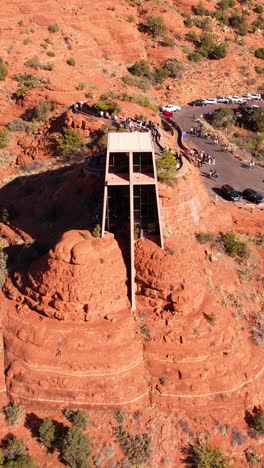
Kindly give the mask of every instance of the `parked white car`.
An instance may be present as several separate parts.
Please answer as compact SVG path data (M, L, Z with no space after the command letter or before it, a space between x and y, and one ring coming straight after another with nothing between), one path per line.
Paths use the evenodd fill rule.
M229 103L229 98L224 96L218 96L214 99L216 99L217 103Z
M217 99L215 98L206 98L208 99L204 99L203 102L204 105L215 104L217 104Z
M245 98L241 96L228 96L229 102L230 103L243 103L245 100Z
M248 93L247 95L249 99L254 100L261 100L261 94L257 93Z
M172 112L176 112L181 110L181 108L182 107L171 104L166 105L168 106L162 106L161 109L163 111Z

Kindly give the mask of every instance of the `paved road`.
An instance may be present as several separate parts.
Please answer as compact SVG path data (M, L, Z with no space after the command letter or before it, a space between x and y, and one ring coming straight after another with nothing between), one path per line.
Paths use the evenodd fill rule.
M264 169L255 166L254 170L249 170L249 167L241 161L235 159L233 155L229 153L220 151L221 146L205 139L194 136L189 133L191 127L195 126L192 116L194 113L197 119L201 114L210 113L215 109L221 107L238 107L233 105L217 104L219 105L209 105L202 107L198 107L184 106L181 111L174 114L174 119L186 133L186 141L189 147L195 147L208 153L216 159L216 165L212 166L205 164L200 169L200 173L205 184L209 192L215 193L214 189L219 189L223 184L227 183L231 185L240 192L246 188L252 188L264 195ZM211 168L215 169L219 177L216 182L209 178L209 172ZM258 101L257 103L260 107L264 107L264 101Z

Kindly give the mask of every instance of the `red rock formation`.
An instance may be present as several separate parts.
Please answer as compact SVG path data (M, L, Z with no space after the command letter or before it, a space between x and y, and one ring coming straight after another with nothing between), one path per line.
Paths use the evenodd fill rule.
M2 312L4 317L4 336L7 374L6 381L9 396L30 405L46 404L60 406L71 405L87 407L117 407L143 401L147 396L144 374L142 346L135 334L135 326L130 313L126 284L126 269L118 245L111 234L102 239L93 238L88 232L70 231L62 236L61 240L49 254L33 263L29 273L16 274L6 282L5 292L9 299L4 301Z

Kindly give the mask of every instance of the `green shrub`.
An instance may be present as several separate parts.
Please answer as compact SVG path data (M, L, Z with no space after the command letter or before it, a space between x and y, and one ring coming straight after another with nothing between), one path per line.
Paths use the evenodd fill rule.
M43 82L43 80L34 75L30 74L16 74L12 77L22 85L29 89L38 88L42 86Z
M226 468L230 467L230 461L222 451L220 448L213 448L208 444L210 443L202 444L199 442L192 446L191 451L191 455L194 468Z
M164 35L160 42L160 46L161 45L165 47L173 47L175 46L175 42L174 38L170 37L171 36Z
M68 431L62 442L62 446L61 453L63 461L72 468L89 468L89 464L88 460L90 456L90 442L89 438L79 427L73 426Z
M20 422L24 415L24 408L21 404L17 404L13 402L3 408L3 411L6 419L9 425L13 426L19 423Z
M261 67L257 65L253 68L255 68L256 73L261 75L264 74L264 67Z
M15 460L11 460L4 463L4 467L7 468L38 468L38 466L34 460L28 455L20 455L22 456L18 456Z
M92 234L92 236L97 238L101 237L101 227L98 223L93 229Z
M28 133L34 130L36 126L36 123L26 121L22 120L24 119L18 118L8 124L8 129L12 132L20 131L24 131Z
M201 53L197 52L194 51L194 52L189 53L188 56L188 60L192 61L197 62L203 59L204 57Z
M66 63L71 66L75 66L76 64L76 63L75 59L71 57L72 58L67 59Z
M177 59L169 59L163 64L163 68L167 69L170 73L170 77L175 78L182 78L183 76L184 71L184 67L182 63Z
M35 56L32 58L27 60L24 64L26 66L37 70L42 69L42 65L38 57L36 56Z
M16 100L22 99L28 94L29 90L29 88L25 86L20 86L22 87L18 87L18 89L13 93L11 97Z
M248 244L239 240L238 240L233 232L228 232L222 236L226 253L231 257L233 257L248 258L249 254Z
M74 87L78 90L83 90L85 89L87 85L86 82L81 82L79 83Z
M7 440L4 452L5 459L8 460L13 460L17 458L18 456L27 455L28 450L23 441L14 436L10 436Z
M6 128L2 128L4 129L0 130L0 149L6 148L8 146L10 137L9 130Z
M0 81L5 81L5 79L8 74L8 69L2 58L0 58Z
M212 13L212 17L214 17L218 22L223 24L226 25L228 24L228 20L229 20L228 16L226 12L222 10L218 10Z
M45 122L46 121L50 118L52 114L55 110L55 103L51 102L46 99L39 101L39 102L33 110L32 113L32 118L36 120L37 121Z
M67 159L69 160L77 154L83 147L83 141L81 135L77 132L70 128L65 128L63 129L63 133L57 140L57 148L60 153L61 154Z
M120 425L116 430L116 436L122 450L124 454L133 465L140 465L146 462L149 458L151 454L151 437L146 434L140 434L134 436L128 432Z
M87 428L88 422L88 416L86 412L85 411L77 410L66 409L62 411L64 416L72 423L72 425L79 427L79 428L84 430ZM100 225L96 225L94 229L98 233L99 231L99 235L94 235L93 233L91 234L95 237L100 237L101 233L101 229Z
M255 50L255 57L260 59L264 59L264 48L259 48Z
M254 10L254 12L258 14L262 14L264 11L264 6L260 4L256 4Z
M227 51L226 46L223 42L222 44L216 45L210 50L208 54L208 58L214 60L218 60L223 58L227 55Z
M39 438L41 443L49 450L51 450L55 448L57 436L58 436L57 431L56 425L55 424L51 418L45 418L40 425L39 430Z
M200 16L210 16L210 11L203 6L201 0L196 6L192 6L192 11L195 15Z
M120 106L115 102L111 100L100 100L93 104L93 106L94 108L100 111L105 111L111 113L109 114L121 112L121 110Z
M214 234L210 233L204 233L203 232L195 234L196 239L199 243L204 244L208 242L212 242L215 238Z
M49 29L50 32L54 33L59 31L59 27L56 23L54 24L49 25L48 29Z
M165 68L157 68L154 70L153 77L156 83L160 83L160 84L164 82L170 75L171 74L169 70Z
M213 114L208 115L207 119L214 127L221 128L227 128L235 123L234 116L234 112L232 109L226 108L222 108L220 109L216 109L211 113Z
M128 67L128 71L132 74L139 77L141 76L145 76L149 77L151 76L151 72L149 63L145 60L141 60L139 61L134 63L132 66Z
M3 287L4 284L7 276L8 275L7 264L8 258L7 253L6 255L1 247L0 250L0 287Z
M264 110L263 108L259 108L249 112L244 112L241 117L239 117L238 121L243 127L248 129L254 132L263 132L264 130Z
M48 51L47 54L49 57L54 57L55 55L56 54L52 51Z
M229 25L233 27L241 36L246 35L248 31L248 25L246 21L245 16L240 14L238 11L236 11L230 16L229 21Z
M151 101L148 96L142 95L136 95L131 98L131 102L133 102L136 104L140 105L140 106L148 108L153 111L156 112L158 111L158 106Z
M146 21L144 25L145 30L154 38L160 36L164 35L167 31L163 18L160 16L156 17L152 16L149 16Z
M138 87L138 88L144 90L142 91L147 91L149 90L151 86L150 81L148 78L140 78L136 76L127 75L122 77L122 81L129 86L133 86Z
M231 8L232 8L236 5L235 0L220 0L217 4L220 9L225 10Z
M264 435L264 411L260 409L254 417L252 421L252 426L259 434Z
M200 39L198 35L195 31L189 31L186 35L186 40L187 40L195 45L199 45L200 43Z
M135 17L131 14L130 14L127 19L128 22L130 23L135 22Z
M207 320L210 324L210 325L215 326L217 322L217 317L215 313L211 313L211 314L204 313L204 315Z
M163 150L163 152L161 158L156 160L157 172L158 180L159 180L165 183L170 183L174 177L177 169L177 163L176 159L173 154L172 151L168 150Z

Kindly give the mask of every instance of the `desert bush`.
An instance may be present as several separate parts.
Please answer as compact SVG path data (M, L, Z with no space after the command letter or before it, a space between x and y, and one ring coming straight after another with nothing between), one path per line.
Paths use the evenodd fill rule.
M51 418L45 418L40 425L39 430L39 438L41 443L49 450L51 450L55 448L57 436L58 436L57 431L56 425L55 424Z
M252 419L252 426L259 434L264 435L264 411L260 408L257 409L256 413Z
M243 36L247 34L248 30L248 24L244 15L242 15L237 11L235 11L229 18L229 25L235 29L238 33L239 34Z
M186 40L187 40L192 43L196 45L199 45L200 41L200 39L198 35L195 31L189 31L186 35Z
M167 69L170 73L170 77L175 78L182 78L183 76L184 71L184 67L182 63L177 59L169 59L163 64L163 68Z
M34 119L37 121L45 122L46 121L50 118L56 107L54 102L48 101L50 100L45 99L38 102L38 103L32 112L32 119Z
M222 44L216 45L210 50L208 54L208 58L212 60L219 60L223 58L227 55L227 49L225 44L223 42Z
M28 455L20 455L22 456L18 456L15 460L6 461L4 464L4 467L7 468L38 468L38 466L34 460Z
M210 314L204 313L204 315L206 319L210 324L210 325L215 326L217 322L217 317L215 313L214 312Z
M122 450L124 454L133 465L137 465L145 463L149 459L151 452L151 437L146 434L132 435L121 426L116 429L116 436Z
M68 431L62 442L62 446L61 453L62 458L65 463L72 468L89 468L90 447L90 441L88 435L84 433L79 427L73 426Z
M86 82L81 82L79 83L74 87L78 90L83 90L85 89L87 85Z
M29 90L30 89L25 86L20 86L22 87L18 87L18 89L12 94L11 98L17 100L21 99L22 100L29 91Z
M189 53L188 56L188 60L192 61L197 62L203 59L204 57L201 53L197 52L194 51L194 52Z
M131 23L135 22L135 18L131 13L129 16L128 14L127 20L130 24Z
M174 177L177 169L177 163L176 159L173 154L172 151L168 150L163 150L163 152L161 158L156 160L157 171L157 175L159 180L165 183L170 183Z
M134 63L132 66L128 67L128 71L132 74L139 77L142 76L150 77L151 76L150 63L145 60L141 60L139 61Z
M17 404L14 402L10 402L7 406L3 408L3 412L7 421L9 425L13 426L19 423L23 417L24 415L24 408L21 404Z
M254 8L254 12L258 14L262 14L264 11L264 6L260 4L256 4Z
M140 78L136 76L127 75L122 77L122 81L129 86L134 86L144 91L148 91L150 89L151 85L150 80L147 78Z
M234 112L232 109L226 108L220 108L222 109L217 109L213 111L210 115L208 115L207 119L214 127L221 128L226 128L235 123L234 116Z
M92 236L97 238L101 237L101 227L98 223L93 229L92 234Z
M5 444L4 453L5 460L15 460L18 456L27 455L28 451L28 450L23 441L12 435L8 437Z
M83 147L83 141L81 135L77 132L70 128L64 128L61 136L57 138L57 148L61 155L62 154L68 160L75 156Z
M264 347L264 313L263 311L260 313L255 317L254 324L251 328L251 336L254 343L259 346Z
M114 413L114 417L116 421L120 424L122 424L124 421L124 414L119 410L118 410Z
M226 12L222 10L218 10L212 13L212 17L216 19L219 23L226 25L228 24L228 16Z
M42 65L38 57L36 56L35 56L32 58L27 60L24 64L26 66L37 70L42 69Z
M52 51L48 51L47 54L49 57L55 57L55 53Z
M175 46L175 42L174 38L170 37L171 36L164 35L162 39L160 41L160 45L164 46L165 47L173 47Z
M238 240L233 232L229 232L227 233L222 235L222 238L224 242L224 245L226 253L231 257L233 257L248 258L249 254L249 249L247 243L242 241Z
M7 265L8 256L4 252L2 248L0 248L0 287L2 287L4 285L6 278L8 274Z
M50 25L49 24L48 30L53 33L58 32L59 30L59 26L55 23Z
M222 451L220 448L213 448L207 443L203 444L198 442L190 448L190 453L192 460L194 468L226 468L230 467L230 461Z
M23 119L19 118L16 119L8 124L8 129L13 132L19 131L23 131L28 132L33 131L35 127L35 124L31 122L24 121Z
M200 232L195 234L196 239L199 243L204 244L208 242L212 242L215 238L214 234L210 233L208 233Z
M29 89L38 88L42 86L43 84L43 80L32 74L16 74L12 77L22 85Z
M76 64L76 63L75 59L71 57L72 58L67 59L66 63L71 66L75 66Z
M8 146L10 137L9 132L10 131L6 128L2 128L4 129L0 130L0 149L6 148Z
M251 468L260 468L261 465L260 464L262 460L262 457L257 454L255 448L251 447L250 447L245 450L245 455L247 462Z
M193 4L192 9L192 13L193 11L194 15L201 16L210 16L210 11L203 6L201 0L195 7Z
M220 9L225 10L231 8L233 8L234 7L236 3L235 4L235 0L220 0L217 4L217 5Z
M165 386L167 383L167 378L163 377L159 378L159 381L160 385Z
M264 110L263 108L259 108L252 111L247 111L243 112L242 116L237 119L238 123L245 128L246 128L254 132L263 132L264 130Z
M111 113L109 114L121 112L121 110L120 106L115 102L111 100L105 99L107 100L100 100L93 104L94 109L101 111L105 111Z
M154 38L163 35L167 32L167 29L161 16L156 17L154 16L149 16L146 21L144 25L145 30Z
M148 96L142 95L136 95L131 97L131 102L135 102L134 103L139 105L140 106L148 108L153 111L156 112L158 111L158 106L152 102Z
M260 59L264 59L264 48L259 48L255 50L255 57Z
M88 422L88 416L86 412L85 411L77 410L66 409L62 411L64 416L72 423L72 425L79 427L79 428L84 430L87 428ZM98 236L93 236L96 237L100 237L100 235ZM97 226L101 227L98 225L97 225Z
M8 74L8 69L2 58L0 58L0 81L5 81L5 79Z
M169 70L165 68L160 68L162 67L158 68L157 68L154 70L153 77L155 81L155 82L160 84L164 82L170 75L171 74Z

